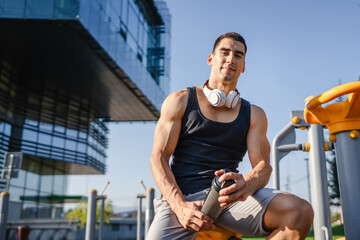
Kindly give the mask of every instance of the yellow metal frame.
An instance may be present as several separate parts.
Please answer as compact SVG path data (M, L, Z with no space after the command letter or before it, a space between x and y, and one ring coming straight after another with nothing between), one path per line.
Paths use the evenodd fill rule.
M235 237L239 238L243 235L218 226L216 226L214 230L210 231L203 231L199 233L197 238L195 239L198 240L214 240L212 239L221 240L227 240L231 237Z
M319 124L326 125L329 129L329 134L335 134L339 132L349 131L356 130L360 130L360 82L353 82L344 84L331 89L320 95L306 100L309 100L305 107L304 114L305 121L310 124ZM348 98L344 101L330 104L325 107L320 106L346 94L349 94Z

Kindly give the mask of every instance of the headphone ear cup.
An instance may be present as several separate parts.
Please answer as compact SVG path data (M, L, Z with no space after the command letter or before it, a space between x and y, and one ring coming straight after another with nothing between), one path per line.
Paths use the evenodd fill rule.
M218 89L214 89L207 96L210 103L212 105L216 107L220 107L224 105L226 101L226 95L222 90Z
M230 91L226 99L225 106L228 108L234 108L237 104L239 100L239 93L236 91Z

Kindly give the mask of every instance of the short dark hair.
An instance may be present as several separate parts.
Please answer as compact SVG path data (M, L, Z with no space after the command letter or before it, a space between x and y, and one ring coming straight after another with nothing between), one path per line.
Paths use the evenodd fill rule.
M228 32L218 37L215 42L213 48L212 52L213 54L216 48L219 44L221 40L225 38L229 38L235 41L239 41L240 42L244 45L245 49L245 55L247 51L247 46L244 38L239 34L235 32Z

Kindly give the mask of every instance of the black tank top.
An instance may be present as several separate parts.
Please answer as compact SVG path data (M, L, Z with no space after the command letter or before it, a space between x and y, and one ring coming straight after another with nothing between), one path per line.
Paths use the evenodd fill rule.
M185 195L203 190L211 186L211 182L214 177L214 171L226 168L238 173L237 166L244 156L247 150L247 135L250 124L250 103L242 98L239 114L236 119L229 123L224 123L213 121L207 118L201 113L198 102L195 87L188 88L189 98L182 122L180 135L173 157L170 167L183 194Z

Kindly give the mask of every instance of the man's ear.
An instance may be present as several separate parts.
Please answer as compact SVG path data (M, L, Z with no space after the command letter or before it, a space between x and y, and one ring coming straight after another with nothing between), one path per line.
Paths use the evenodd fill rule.
M208 58L207 62L209 66L212 66L213 55L211 53L208 57Z
M245 71L245 63L244 61L242 72L243 74Z

